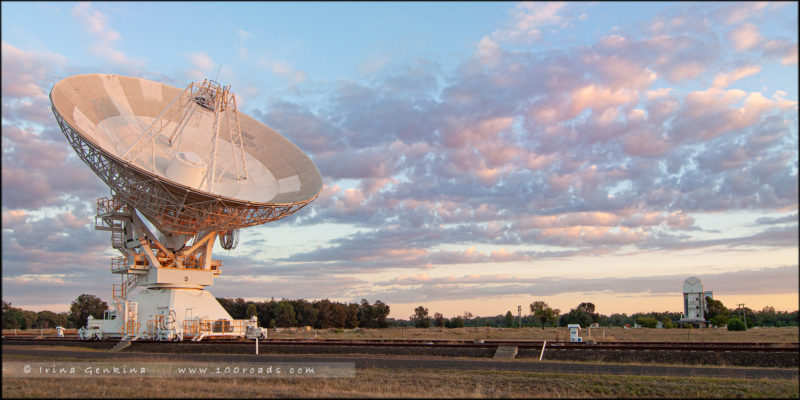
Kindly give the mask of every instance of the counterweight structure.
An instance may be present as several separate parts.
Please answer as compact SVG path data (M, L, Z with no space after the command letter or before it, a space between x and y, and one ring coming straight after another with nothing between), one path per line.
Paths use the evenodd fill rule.
M209 80L190 84L183 90L143 79L115 75L91 74L65 78L54 85L50 95L53 113L63 133L78 155L111 189L111 197L97 200L96 229L111 232L111 246L122 254L111 259L111 272L120 276L120 283L112 285L113 307L102 320L90 319L87 328L81 331L82 338L105 338L179 340L186 338L197 340L211 336L261 335L255 320L234 320L205 288L222 272L222 261L212 259L213 244L218 237L222 248L229 250L236 247L240 228L271 222L293 214L315 199L322 189L321 177L315 165L303 152L280 134L238 111L237 101L230 88Z

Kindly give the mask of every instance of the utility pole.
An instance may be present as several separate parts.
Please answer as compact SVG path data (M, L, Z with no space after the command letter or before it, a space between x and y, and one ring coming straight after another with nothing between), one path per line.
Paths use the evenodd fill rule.
M744 322L745 326L745 330L747 327L746 318L746 314L744 308L745 304L744 303L740 304L736 304L739 308L740 312L740 316L744 317L742 318Z
M520 329L522 327L521 322L521 309L522 309L521 305L518 305L518 312L519 323L518 325Z

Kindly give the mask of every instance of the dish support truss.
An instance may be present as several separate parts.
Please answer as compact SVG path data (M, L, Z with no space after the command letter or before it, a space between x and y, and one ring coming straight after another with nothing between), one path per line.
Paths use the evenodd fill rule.
M235 200L212 195L150 175L132 164L102 150L89 141L65 121L53 105L52 110L63 133L79 157L109 186L114 197L136 209L140 212L161 231L179 234L196 235L201 232L226 232L236 229L268 223L288 216L298 211L315 199L318 195L303 201L288 203L255 203Z
M222 232L204 232L194 236L167 236L153 232L131 206L117 198L102 198L97 200L97 213L95 219L95 230L111 231L111 245L123 255L111 258L111 272L120 275L120 283L112 285L113 306L102 319L88 319L88 327L79 332L82 339L118 338L125 340L148 339L166 341L179 341L189 337L195 341L208 337L220 337L229 336L246 337L263 334L255 319L245 320L233 320L212 295L202 288L213 284L213 278L221 273L221 261L212 259L211 254L215 238ZM131 298L131 293L140 286L141 290Z
M122 156L125 161L133 163L149 148L151 153L149 165L151 172L155 172L156 140L159 136L168 137L168 142L173 151L178 152L182 151L183 133L193 114L199 110L205 109L214 113L214 118L210 169L207 170L199 186L209 192L214 192L216 181L228 171L217 171L217 150L221 132L219 131L224 117L228 140L231 144L231 158L234 168L234 175L238 181L248 179L247 167L236 98L230 91L230 85L224 87L215 81L206 79L201 83L190 83L150 125L134 142ZM172 128L171 133L167 128L170 121L178 121Z

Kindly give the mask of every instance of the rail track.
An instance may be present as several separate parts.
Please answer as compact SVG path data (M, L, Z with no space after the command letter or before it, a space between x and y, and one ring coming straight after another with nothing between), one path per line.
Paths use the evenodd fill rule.
M352 340L342 339L263 339L258 341L260 346L309 346L377 347L480 349L492 349L502 346L513 346L521 350L534 350L538 349L555 350L593 351L604 350L629 351L695 351L718 352L800 352L800 344L794 343L698 342L587 342L581 343L561 342L525 341L493 340L465 341L461 340L419 340L385 339ZM72 337L4 336L3 344L66 345L77 345L83 343L94 343L98 341L85 341ZM223 339L221 340L206 340L199 342L184 341L180 342L161 342L145 340L136 340L140 343L159 344L166 347L172 346L210 347L219 345L236 346L253 346L253 340ZM119 341L113 339L102 342L115 343Z

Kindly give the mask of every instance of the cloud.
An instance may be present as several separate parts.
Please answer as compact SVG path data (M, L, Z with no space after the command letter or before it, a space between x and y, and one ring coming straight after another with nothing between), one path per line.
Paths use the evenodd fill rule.
M411 298L464 298L472 292L486 297L537 292L555 284L554 293L588 290L593 285L607 285L622 293L634 286L676 291L684 277L581 281L557 277L444 275L443 269L460 265L491 268L589 256L697 249L739 252L797 248L797 100L785 92L757 92L735 84L744 77L760 77L779 63L796 67L797 43L773 35L758 19L742 18L739 6L702 6L659 14L653 20L622 27L584 44L552 48L538 44L573 23L569 4L534 3L515 6L507 24L482 37L471 54L444 66L430 56L372 71L368 79L315 82L290 63L264 60L260 65L298 89L294 96L270 96L252 108L251 115L283 134L308 153L323 174L324 187L320 197L283 225L310 230L331 225L353 227L351 232L300 250L288 250L273 258L262 253L263 242L241 243L239 255L218 255L226 261L225 275L218 280L217 295L360 298L367 293L383 300L407 301ZM88 282L107 282L108 237L90 230L94 199L108 193L104 185L75 157L53 122L47 94L55 78L74 66L57 53L25 51L3 41L3 284L28 304L27 290L40 290L59 279L58 302L67 302L79 294L69 279L76 277ZM84 3L73 9L111 56L122 38L110 39L109 18ZM714 232L699 215L710 213L748 212L756 223L728 232ZM207 52L183 54L195 80L206 76L219 66ZM375 289L365 276L381 273L384 292ZM251 34L240 29L235 32L242 44ZM722 33L711 21L730 21ZM88 243L88 249L75 249L74 242Z
M780 39L774 39L766 42L763 46L763 52L766 57L780 57L782 65L786 66L790 65L794 65L798 63L798 46L796 42L792 43L788 41Z
M745 77L753 75L758 73L761 71L761 67L756 65L751 65L736 69L728 73L721 73L716 76L712 84L713 87L722 89L728 86L732 83Z
M238 29L237 32L238 36L243 40L247 39L253 36L252 35L252 34L242 29Z
M757 26L751 23L747 23L739 28L733 30L728 33L728 39L733 42L736 49L740 51L751 49L761 42L762 42L763 38L760 34Z
M87 2L79 2L72 8L72 15L79 19L86 28L100 40L106 42L112 42L120 38L120 36L118 32L108 27L107 19L108 19L107 15L97 10L92 9L91 3Z
M284 62L271 62L269 66L270 66L271 71L275 74L288 78L290 82L295 83L299 83L307 81L307 74L300 70L296 70L292 68L288 63Z
M66 63L66 58L58 53L25 51L3 41L2 46L2 94L4 101L4 109L9 99L47 99L47 92L43 89L53 77L53 72L56 68L63 67Z
M78 21L80 25L85 27L94 39L94 43L88 47L94 53L108 60L113 63L128 69L138 70L144 66L144 61L131 58L123 52L115 47L116 43L121 39L121 35L115 30L110 27L108 21L108 16L104 13L93 8L92 3L86 2L79 2L72 9L72 14Z
M761 13L770 6L770 2L743 2L741 3L728 4L718 9L715 14L726 24L729 25L737 23L753 17Z
M766 225L786 223L794 222L797 223L798 221L798 215L796 212L795 214L772 218L773 217L761 217L756 220L755 224L760 225Z
M516 5L516 7L510 11L511 21L506 29L496 31L491 35L498 40L505 41L519 41L523 42L538 39L541 35L541 30L545 27L562 24L565 18L558 13L568 4L561 2L554 2L542 3L538 2L530 3L524 2Z
M427 301L474 299L498 296L519 295L532 296L540 298L569 293L609 293L621 296L634 293L645 293L665 295L674 295L679 302L682 291L682 283L689 276L683 275L662 275L627 277L591 278L572 278L550 277L531 278L508 275L431 276L427 274L399 276L390 280L375 283L376 288L369 295L382 294L381 300L404 302L412 298ZM716 296L725 295L739 295L769 293L777 294L788 293L796 293L798 287L796 278L798 271L797 265L776 267L749 269L719 273L697 273L707 290L712 290Z

